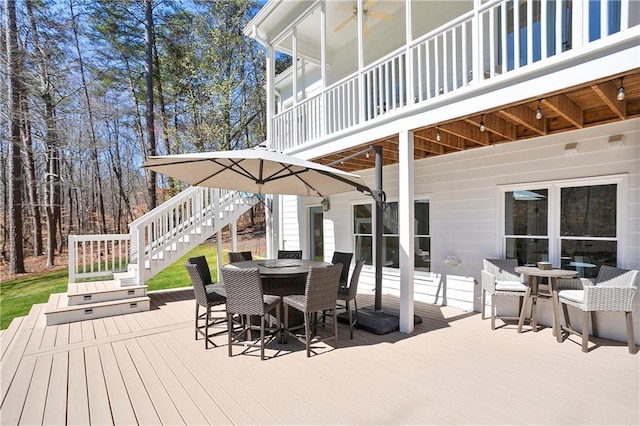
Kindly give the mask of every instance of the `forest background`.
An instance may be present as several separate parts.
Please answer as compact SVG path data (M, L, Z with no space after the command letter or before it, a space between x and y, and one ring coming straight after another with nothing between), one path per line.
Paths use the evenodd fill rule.
M254 147L266 140L265 81L265 57L262 46L243 35L243 29L265 1L248 0L201 1L189 0L3 0L2 16L3 64L0 84L8 89L0 91L0 169L2 185L0 191L1 265L6 275L34 272L25 270L25 258L43 258L40 262L26 263L51 268L65 251L68 234L97 234L128 233L127 224L184 188L183 184L139 168L147 156ZM280 57L275 71L288 67L288 59Z

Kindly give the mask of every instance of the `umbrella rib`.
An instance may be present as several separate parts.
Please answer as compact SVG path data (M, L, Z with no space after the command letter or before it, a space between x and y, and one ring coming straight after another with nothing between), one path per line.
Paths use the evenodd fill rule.
M352 186L358 191L362 192L363 193L371 193L371 189L364 185L359 184L355 182L353 182L348 179L343 177L324 170L318 170L318 172L325 175L342 182Z
M209 179L216 176L226 170L233 172L250 179L256 181L256 179L251 173L241 166L239 161L231 159L230 160L233 166L237 166L238 169L229 166L229 165L222 163L216 159L208 159L208 161L212 162L223 168L210 175L194 184L197 186Z

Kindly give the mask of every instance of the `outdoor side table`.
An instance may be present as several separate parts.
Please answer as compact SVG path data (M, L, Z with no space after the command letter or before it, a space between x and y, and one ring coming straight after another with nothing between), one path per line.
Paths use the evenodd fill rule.
M562 342L562 335L560 330L558 310L559 306L557 283L557 278L569 278L574 277L579 273L574 270L553 269L547 270L540 269L537 267L521 266L513 269L518 273L528 276L528 286L525 295L525 300L523 304L518 325L518 332L521 332L525 317L527 302L530 297L534 298L533 303L532 323L535 331L536 325L536 305L538 294L538 277L545 277L549 279L549 285L553 308L553 335L556 336L558 342Z

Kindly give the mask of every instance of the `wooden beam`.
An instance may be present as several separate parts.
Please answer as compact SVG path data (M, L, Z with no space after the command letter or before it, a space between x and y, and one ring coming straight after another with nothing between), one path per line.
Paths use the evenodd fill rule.
M461 121L456 122L440 126L441 133L442 135L443 131L477 144L488 146L490 141L488 132L481 132L478 124L471 124Z
M445 154L446 152L444 146L437 143L429 140L425 137L414 133L414 149L438 155Z
M542 102L559 115L568 121L576 127L583 128L584 126L583 112L581 108L568 98L567 96L560 94L542 100Z
M592 86L591 87L594 91L605 103L619 118L623 120L626 119L626 103L624 100L620 102L617 98L617 93L618 89L616 85L611 81Z
M539 120L535 118L535 111L523 105L518 105L498 111L501 115L510 120L524 126L533 131L541 135L547 135L547 130L546 119L543 118Z
M516 129L515 125L493 114L484 114L480 119L476 121L472 119L466 119L465 121L473 126L473 125L477 125L481 120L484 124L486 130L512 141L516 139Z

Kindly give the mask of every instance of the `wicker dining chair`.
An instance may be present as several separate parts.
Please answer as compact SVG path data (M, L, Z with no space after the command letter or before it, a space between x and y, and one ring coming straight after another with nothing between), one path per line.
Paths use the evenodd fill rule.
M208 291L214 291L222 296L226 297L226 294L223 283L214 283L212 280L210 269L207 261L205 255L200 255L202 256L190 257L187 261L188 263L196 265L201 279L205 284Z
M618 311L625 312L627 333L628 349L630 353L634 354L636 350L634 337L632 312L634 296L637 290L637 282L640 271L623 269L602 265L594 282L586 278L567 280L562 280L563 285L569 282L582 283L582 289L567 289L558 291L558 299L562 306L566 326L561 327L562 331L582 337L582 352L588 352L589 323L590 317L594 337L597 337L596 311ZM582 313L582 329L580 333L571 327L568 305L580 309Z
M236 314L246 318L241 327L238 331L229 328L228 336L229 356L232 356L232 345L239 345L247 347L260 347L261 360L264 360L265 346L265 331L276 333L276 337L280 340L281 327L280 306L281 299L279 296L263 294L262 282L258 268L236 269L221 268L221 272L227 295L226 305L228 321L231 322L232 316ZM260 330L260 343L253 343L251 335L252 330ZM276 322L274 326L265 327L270 315L273 311L276 315ZM260 320L260 325L254 325L252 319L257 316Z
M339 287L338 292L338 300L345 303L341 306L337 306L337 309L343 309L348 312L350 332L350 338L353 339L353 329L357 324L357 319L358 311L356 298L359 279L360 274L364 264L364 260L357 260L350 279L349 287ZM355 315L354 317L350 302L353 301L355 311Z
M278 253L277 258L280 259L302 259L302 250L278 250Z
M342 263L343 267L340 279L340 286L348 286L348 276L351 263L353 257L353 253L343 252L339 252L335 251L333 255L331 263L334 265Z
M215 307L223 307L227 299L211 286L206 286L206 283L201 274L197 264L186 262L185 266L192 282L196 304L195 305L195 339L198 340L198 335L202 335L205 340L205 348L208 349L210 342L215 348L216 344L210 338L227 332L227 325L228 319L224 309L214 310ZM220 328L224 323L224 328L210 334L208 330L212 327ZM202 315L199 312L200 307L204 307L205 311ZM200 324L202 320L205 324Z
M496 296L515 297L519 297L519 312L520 312L526 293L527 285L523 283L523 278L520 274L515 272L515 268L519 265L517 259L483 259L483 264L484 268L481 272L482 293L481 304L481 318L486 319L485 311L486 299L487 293L491 295L491 329L495 330L495 322L496 318L504 320L518 320L519 317L497 316Z
M284 308L285 342L287 335L291 335L306 345L307 357L310 357L312 336L316 336L317 328L317 314L331 310L333 314L334 331L332 335L322 338L318 337L314 343L322 342L327 340L334 339L336 348L338 343L338 334L336 306L340 275L343 268L342 263L327 267L311 267L307 277L304 295L292 295L283 297ZM304 324L295 326L289 328L289 307L304 313ZM299 336L296 331L304 327L304 338Z
M229 252L229 263L233 263L253 260L252 257L252 252L250 251L245 251L241 252Z

